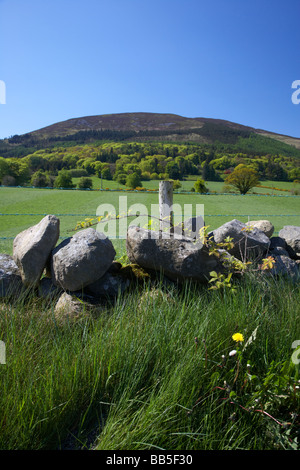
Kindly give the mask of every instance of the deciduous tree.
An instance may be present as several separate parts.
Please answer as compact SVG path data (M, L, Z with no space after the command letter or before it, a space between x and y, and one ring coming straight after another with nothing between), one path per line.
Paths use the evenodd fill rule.
M92 189L93 185L93 182L91 178L87 177L81 177L78 184L78 188L81 189Z
M134 189L139 186L141 186L141 182L140 177L137 173L132 173L128 175L126 179L126 186L128 186L130 188Z
M231 174L226 177L225 181L228 185L232 186L238 190L241 194L245 194L251 189L259 184L259 176L257 172L252 168L250 168L243 164L239 164L234 170Z
M54 187L57 188L71 189L75 187L74 186L72 182L72 178L70 174L65 170L61 170L56 178L54 182Z
M195 192L202 193L206 193L208 192L208 188L205 185L205 183L203 179L199 179L194 183Z

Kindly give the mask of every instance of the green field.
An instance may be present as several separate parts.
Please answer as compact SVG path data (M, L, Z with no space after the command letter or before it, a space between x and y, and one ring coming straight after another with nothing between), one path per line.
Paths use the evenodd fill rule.
M82 221L87 217L95 217L97 208L100 204L113 204L118 215L119 211L119 196L127 196L127 207L137 203L144 204L150 215L151 211L151 204L158 204L158 192L123 191L90 191L16 188L0 187L0 252L12 253L12 242L14 237L23 230L39 222L44 215L49 214L57 215L60 219L61 225L60 237L66 237L72 234L77 222ZM271 196L263 195L252 195L222 194L204 195L192 193L174 193L173 204L179 204L184 212L185 216L195 215L196 204L204 204L205 224L213 229L230 220L236 218L244 222L257 219L269 219L275 227L275 235L285 225L300 225L300 196L287 196L283 193ZM114 240L118 253L124 254L124 242ZM192 204L193 214L184 210L184 204ZM127 221L133 222L134 216Z
M292 182L266 181L262 182L260 187L256 187L249 191L249 194L285 195L289 195L289 192L296 189L300 190L300 185ZM209 181L205 183L208 188L209 192L227 193L229 188L225 189L223 181L217 182L213 181ZM180 182L182 187L178 189L178 192L191 192L194 184L197 178L196 176L190 176L185 180ZM125 190L126 186L121 185L113 180L102 180L102 189L118 189ZM142 187L147 189L158 190L159 186L159 180L151 180L149 181L142 181ZM95 176L91 176L93 183L93 189L101 189L101 179ZM81 178L73 178L73 182L76 186Z

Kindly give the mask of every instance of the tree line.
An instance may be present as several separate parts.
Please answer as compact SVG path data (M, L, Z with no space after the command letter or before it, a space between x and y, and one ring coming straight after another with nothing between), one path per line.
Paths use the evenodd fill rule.
M67 172L71 178L76 176L85 177L95 176L108 180L112 179L120 184L127 185L129 174L140 185L142 181L167 179L182 180L191 175L196 176L206 181L222 181L233 172L236 167L241 164L253 169L257 173L260 180L287 181L300 180L300 159L280 154L274 155L269 154L263 155L250 154L239 152L232 153L221 151L212 146L193 144L187 144L156 142L111 142L103 144L87 144L40 149L21 158L8 158L0 157L0 181L2 185L29 185L42 187L58 185L58 176Z

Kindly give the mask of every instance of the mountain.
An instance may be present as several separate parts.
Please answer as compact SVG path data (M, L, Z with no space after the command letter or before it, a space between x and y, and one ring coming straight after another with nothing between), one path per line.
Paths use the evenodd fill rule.
M231 142L239 137L248 137L253 134L277 140L288 145L291 145L300 150L300 139L242 125L225 120L208 118L190 118L172 114L148 113L132 113L110 114L74 118L47 126L29 133L32 138L45 139L65 138L68 136L73 136L78 133L87 132L91 133L108 131L121 134L127 133L131 136L142 137L164 137L164 140L173 140L202 142L210 144L217 140L226 143Z
M18 166L14 160L7 163L11 166L10 172L15 174L16 185L21 183L22 171L19 176L15 168L26 169L32 174L39 170L49 172L54 177L60 169L77 170L85 170L86 174L98 173L105 163L108 176L116 179L134 170L126 167L132 155L133 163L149 178L167 174L171 179L179 179L189 175L202 175L207 180L215 181L222 179L223 172L232 169L239 162L250 164L255 163L261 178L279 181L293 181L300 178L300 139L263 130L220 119L202 118L190 118L172 114L144 113L122 113L80 117L56 123L23 135L16 135L0 141L0 157L11 159L28 157L24 162L25 166ZM164 158L162 163L157 157L150 163L146 157L152 155ZM127 155L128 159L121 159L122 155ZM178 155L180 162L175 160Z
M81 117L67 120L42 128L31 133L32 135L45 137L54 136L64 136L75 133L79 131L99 131L104 130L127 131L159 131L190 130L202 128L206 122L225 125L226 127L241 130L252 130L252 128L229 122L215 119L197 118L188 118L173 114L143 113L123 113L119 114L111 114Z
M0 140L0 156L5 158L12 157L21 158L42 149L61 147L67 147L85 144L92 145L109 141L114 142L161 142L189 144L200 146L207 151L229 153L244 153L251 156L262 155L283 156L300 160L300 139L259 129L220 119L204 118L190 118L172 114L137 112L133 113L109 114L74 118L56 123L22 135L16 135L6 139Z

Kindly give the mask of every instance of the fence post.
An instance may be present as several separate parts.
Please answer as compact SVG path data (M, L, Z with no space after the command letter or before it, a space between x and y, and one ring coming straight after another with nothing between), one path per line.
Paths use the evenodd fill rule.
M6 364L6 347L4 341L0 341L0 364Z
M159 209L160 227L160 231L164 231L166 232L173 233L174 225L173 202L173 181L159 181Z

